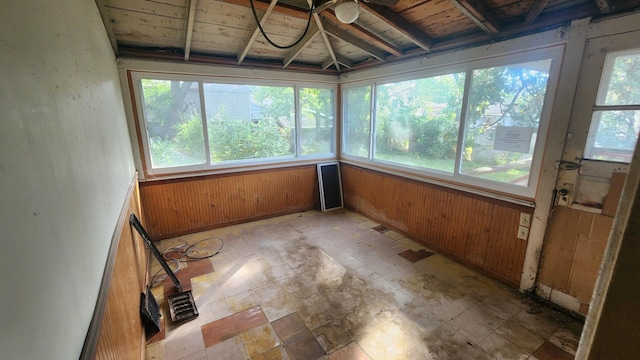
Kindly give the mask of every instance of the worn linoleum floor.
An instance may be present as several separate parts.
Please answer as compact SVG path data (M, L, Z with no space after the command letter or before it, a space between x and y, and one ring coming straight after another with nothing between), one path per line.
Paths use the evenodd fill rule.
M146 359L381 359L573 359L580 334L581 324L523 297L511 289L368 219L348 210L328 212L311 211L233 226L162 241L157 247L164 249L202 241L194 257L213 254L222 240L225 244L219 254L205 260L182 263L177 275L185 289L192 289L200 315L196 320L178 325L171 324L165 299L174 289L168 280L153 289L157 302L161 304L164 329L147 342ZM149 274L154 275L160 267L153 258Z

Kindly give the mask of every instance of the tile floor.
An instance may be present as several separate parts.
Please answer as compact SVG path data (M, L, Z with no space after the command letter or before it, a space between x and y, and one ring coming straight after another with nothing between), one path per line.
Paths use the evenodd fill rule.
M192 289L200 314L198 319L178 325L171 324L165 299L175 289L167 279L152 290L162 310L163 330L148 341L146 359L350 359L573 359L581 330L581 324L521 297L518 293L354 212L340 210L327 213L311 211L218 229L162 241L157 247L164 249L198 242L199 251L191 253L192 257L212 255L223 239L224 245L220 253L206 260L182 263L177 275L185 289ZM155 274L160 267L153 258L150 273Z

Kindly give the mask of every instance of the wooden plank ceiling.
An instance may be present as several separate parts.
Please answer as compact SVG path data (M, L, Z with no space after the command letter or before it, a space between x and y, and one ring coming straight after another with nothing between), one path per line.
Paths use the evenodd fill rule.
M314 11L309 12L311 0L96 0L112 45L119 56L153 58L195 62L335 74L391 62L412 57L516 37L567 24L572 20L587 17L597 17L633 10L640 5L640 0L401 0L394 5L395 0L362 0L358 3L360 15L353 24L345 24L338 21L334 11L336 5L345 0L315 0ZM259 30L257 18L267 37Z

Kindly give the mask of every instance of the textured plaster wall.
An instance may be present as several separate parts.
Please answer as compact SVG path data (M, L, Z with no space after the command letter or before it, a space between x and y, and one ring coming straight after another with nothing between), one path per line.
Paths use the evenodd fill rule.
M79 356L94 308L110 242L134 172L132 156L115 59L94 1L71 0L27 1L3 1L0 5L0 180L0 284L0 356L4 359L73 359Z

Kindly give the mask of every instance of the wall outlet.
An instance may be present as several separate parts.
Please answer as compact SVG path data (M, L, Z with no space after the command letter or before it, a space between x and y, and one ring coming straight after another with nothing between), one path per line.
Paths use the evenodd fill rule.
M519 225L522 226L526 227L530 227L531 215L526 213L520 213L520 220Z
M523 226L519 226L517 237L518 239L527 240L528 235L529 231L529 228Z

